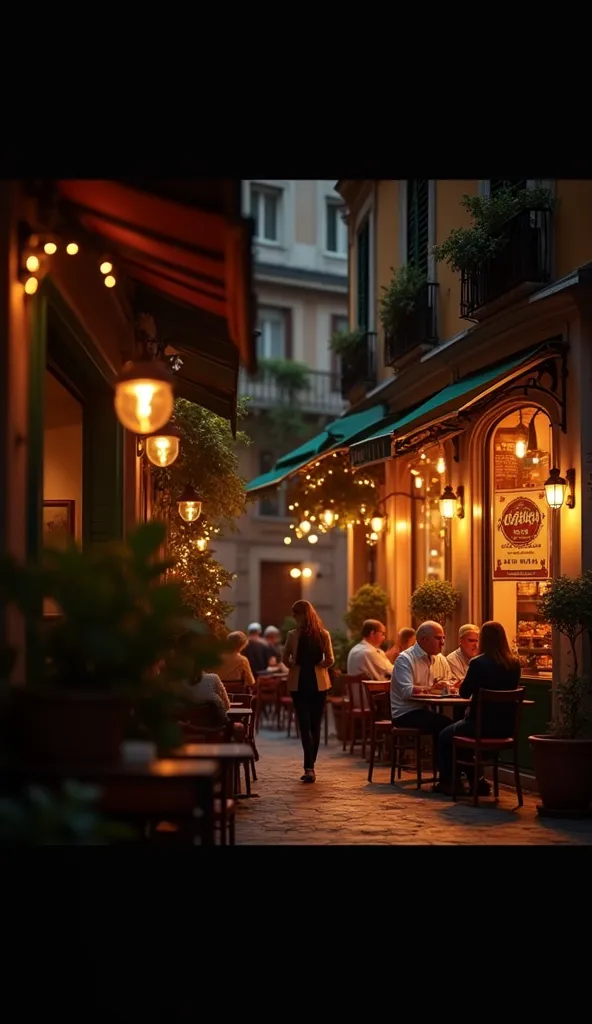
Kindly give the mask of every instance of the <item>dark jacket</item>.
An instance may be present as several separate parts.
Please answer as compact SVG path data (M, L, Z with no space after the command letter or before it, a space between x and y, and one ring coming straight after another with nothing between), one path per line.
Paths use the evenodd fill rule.
M248 642L242 652L249 662L253 674L256 678L258 673L264 672L268 667L270 658L273 652L267 643L263 640L257 637L249 637Z
M470 661L468 671L460 687L460 697L472 699L466 718L476 723L476 716L479 689L500 690L514 690L520 685L521 669L518 661L509 669L499 665L487 655L478 655ZM482 719L483 735L497 738L513 736L516 705L499 706L493 705L484 705Z

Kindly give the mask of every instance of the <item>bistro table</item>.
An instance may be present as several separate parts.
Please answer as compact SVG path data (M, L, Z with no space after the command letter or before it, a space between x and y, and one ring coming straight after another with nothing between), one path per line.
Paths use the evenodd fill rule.
M179 759L212 759L223 764L228 763L237 765L250 760L253 756L253 751L251 745L246 743L213 743L186 743L171 751L171 757ZM246 780L246 797L252 797L248 770L245 774ZM241 793L235 793L235 798L241 798Z

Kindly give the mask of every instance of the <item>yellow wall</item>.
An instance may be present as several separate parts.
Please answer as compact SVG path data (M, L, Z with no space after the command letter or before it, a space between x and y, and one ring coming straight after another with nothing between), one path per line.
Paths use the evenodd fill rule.
M559 201L555 217L555 235L556 239L555 254L555 277L562 278L581 265L592 260L592 180L569 180L561 179L556 182L555 193Z
M469 227L473 221L470 215L460 204L463 194L476 195L478 191L478 184L477 180L438 179L436 183L436 244L442 243L454 228ZM440 342L445 341L467 328L467 322L461 319L459 313L461 292L459 275L453 271L445 262L436 263L436 280L439 284L438 295L438 325Z

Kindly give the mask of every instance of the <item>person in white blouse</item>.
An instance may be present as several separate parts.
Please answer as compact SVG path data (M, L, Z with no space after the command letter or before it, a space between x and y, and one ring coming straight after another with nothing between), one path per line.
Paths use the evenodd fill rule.
M379 620L367 619L362 626L362 640L352 648L348 655L347 664L347 675L362 675L365 679L382 680L390 678L393 670L393 664L381 647L386 635L385 627Z
M426 621L419 626L416 636L416 643L397 657L391 677L391 712L394 725L403 728L419 728L422 733L431 734L436 742L440 732L450 724L450 719L446 716L434 711L423 703L413 701L413 696L423 696L429 693L435 683L453 678L450 667L442 652L445 641L445 635L442 626L434 621Z
M463 681L468 670L470 660L478 654L480 628L472 623L461 625L458 636L460 646L446 657L451 670L453 678L459 683Z

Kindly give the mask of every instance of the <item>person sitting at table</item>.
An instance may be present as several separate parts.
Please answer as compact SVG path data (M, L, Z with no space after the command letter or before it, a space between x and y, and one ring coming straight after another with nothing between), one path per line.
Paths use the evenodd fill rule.
M404 627L399 630L396 644L391 649L387 651L387 656L394 662L399 654L413 646L416 641L416 630L411 627Z
M226 712L230 709L231 704L229 696L219 676L215 673L207 673L202 671L198 679L189 685L189 689L194 702L199 705L209 705L211 709L211 724L208 728L222 728L230 722ZM233 739L237 742L243 742L245 734L245 730L242 723L233 723Z
M477 654L479 642L479 628L471 623L460 626L458 635L459 645L457 649L447 655L447 660L452 672L452 677L460 684L465 677L468 669L470 660Z
M390 694L393 725L403 728L417 728L423 733L432 735L434 742L442 731L450 725L450 718L433 710L422 703L412 701L414 697L427 695L433 690L434 683L451 679L450 666L441 652L445 641L444 630L438 622L428 620L420 625L416 634L416 643L408 649L400 653L395 662L392 674Z
M237 682L243 684L246 691L255 685L255 680L248 659L241 653L245 648L248 642L246 634L241 631L233 631L228 634L226 641L228 649L222 656L222 662L218 671L219 678L223 682Z
M249 662L254 677L267 670L270 660L273 656L271 649L261 635L262 627L260 623L256 622L252 622L248 627L248 641L243 650L244 655Z
M363 675L366 679L378 680L390 679L393 669L393 664L381 647L386 635L385 627L379 620L369 619L362 624L362 640L352 648L348 655L347 662L347 675Z
M452 796L453 739L455 735L474 737L476 721L476 698L481 688L496 690L514 690L520 685L521 673L520 661L512 655L503 625L495 620L483 623L479 638L479 654L470 661L467 673L460 686L460 696L472 699L465 718L448 726L440 735L438 749L439 784L435 790ZM482 718L482 736L493 738L513 736L516 710L515 706L499 706L483 707ZM479 795L489 796L491 789L487 780L482 776L477 782ZM470 785L474 785L474 770L469 766L463 765L464 771Z

